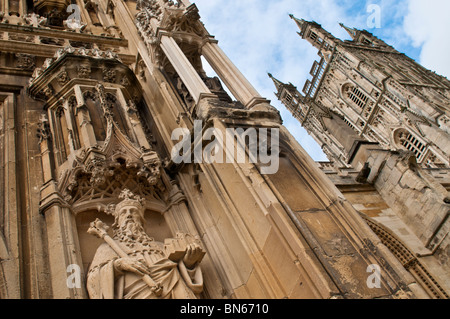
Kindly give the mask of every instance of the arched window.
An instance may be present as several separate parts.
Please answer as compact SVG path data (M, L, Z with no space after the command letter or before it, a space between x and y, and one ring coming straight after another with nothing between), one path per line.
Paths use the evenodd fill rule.
M105 97L106 97L107 106L112 112L113 118L124 135L128 136L129 139L133 141L134 140L133 135L132 135L127 121L127 117L123 108L120 104L115 95L111 93L106 93Z
M366 45L369 45L373 46L374 45L373 42L368 39L364 37L362 41L362 43Z
M413 152L416 156L418 162L422 161L427 150L427 146L410 132L405 129L400 129L395 132L394 140L396 144L401 147L405 149Z
M106 121L99 99L98 94L95 92L87 91L83 93L84 101L89 113L91 124L93 128L95 137L97 141L105 141L106 137L107 125ZM81 123L78 124L81 125Z
M75 96L71 96L68 100L68 110L70 114L70 123L73 131L72 134L73 145L75 150L77 150L85 146L82 146L81 141L79 134L78 126L76 120L75 114L75 110L77 107L77 100Z
M343 95L346 100L350 101L359 108L362 109L364 108L369 100L369 98L367 94L361 89L351 84L345 84L342 89Z
M68 134L68 128L66 120L64 107L60 106L54 113L54 118L55 140L55 150L57 162L60 165L66 161L70 152Z
M286 103L290 105L293 101L293 99L292 95L286 92L284 96Z
M359 88L355 87L353 87L349 93L348 96L353 102L361 108L364 108L368 100L368 98L366 94L362 92Z

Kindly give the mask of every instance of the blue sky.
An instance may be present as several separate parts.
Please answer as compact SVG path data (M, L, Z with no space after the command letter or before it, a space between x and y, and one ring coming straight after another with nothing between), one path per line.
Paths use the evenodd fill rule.
M448 58L450 50L450 38L447 31L450 27L450 0L372 0L364 1L340 0L190 0L198 6L202 20L209 32L219 40L219 45L254 86L261 95L272 101L272 105L280 109L285 125L308 153L316 160L327 160L318 146L306 133L278 101L273 93L275 89L267 74L269 72L282 81L292 83L301 89L308 78L310 69L314 60L318 59L317 52L309 43L299 37L297 33L298 29L294 21L289 18L289 14L293 14L298 18L316 21L338 38L349 39L348 35L339 25L340 21L348 26L368 30L388 43L433 71L450 78L450 62ZM368 22L373 16L373 11L368 11L369 5L377 5L380 9L380 28L371 28Z

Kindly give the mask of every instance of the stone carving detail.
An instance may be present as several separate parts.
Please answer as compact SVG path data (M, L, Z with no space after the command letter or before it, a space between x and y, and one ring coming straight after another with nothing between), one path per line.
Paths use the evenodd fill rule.
M126 106L126 109L127 113L132 114L136 114L138 113L138 109L136 104L135 101L131 100L129 100Z
M90 66L85 65L81 65L77 67L78 72L78 76L81 78L89 78L90 76L91 70Z
M45 140L47 140L51 139L51 135L50 126L47 115L46 114L42 114L39 120L37 132L37 136L39 139L39 143L41 143Z
M34 13L30 13L25 16L24 19L26 23L26 24L31 25L34 27L42 27L46 25L47 23L47 18L36 14Z
M58 83L62 86L63 86L69 82L70 80L68 72L65 70L64 70L60 72L57 77L58 81Z
M63 23L65 15L64 13L56 8L54 8L47 14L47 18L46 25L49 26L63 27Z
M121 61L117 53L113 52L110 50L103 51L98 49L88 49L83 47L77 48L71 47L73 46L69 46L58 50L55 54L53 58L46 59L42 67L36 68L29 83L31 83L36 80L39 76L43 74L45 70L55 63L63 58L67 54L74 54L72 55L91 57L97 59L103 59L114 60L120 62ZM84 65L84 64L77 67L78 76L81 78L89 78L91 74L91 69L89 65Z
M79 156L73 164L72 168L64 172L59 178L60 190L66 201L71 203L92 201L96 199L106 199L114 196L114 191L117 187L130 188L134 191L139 191L142 196L151 196L155 197L153 186L157 188L163 188L161 185L161 176L162 162L157 153L151 150L143 151L131 146L119 131L114 131L111 135L103 149L97 147L86 150ZM117 135L121 135L120 139Z
M142 157L144 164L138 174L138 176L146 178L150 185L156 185L161 175L160 171L162 163L158 155L154 152L149 151L151 152L143 153Z
M48 85L43 89L42 93L46 98L47 99L48 99L53 96L55 92L54 91L53 87L50 84Z
M139 34L145 43L153 60L157 65L161 63L160 59L164 57L159 47L158 48L160 31L170 32L173 37L182 42L194 43L195 41L200 46L204 38L209 35L199 20L200 16L198 12L198 8L193 4L187 7L182 2L178 2L163 0L142 0L137 2L137 10L140 10L136 15L135 23Z
M94 187L104 185L106 182L106 177L111 176L115 173L111 170L110 170L106 164L106 160L102 159L104 158L93 157L92 159L87 162L84 168L84 172L86 173L90 173L91 175L90 182Z
M145 11L147 16L161 20L161 18L162 12L161 7L157 0L138 0L137 2L136 9L138 10Z
M116 71L113 69L108 68L104 68L103 71L103 80L106 82L114 83L116 80Z
M128 77L124 76L123 76L120 81L120 84L124 86L128 86L132 84L131 83Z
M90 224L89 233L102 239L106 242L98 248L91 265L87 277L87 290L91 299L194 299L203 291L203 275L199 265L205 254L198 240L187 234L177 234L176 238L166 239L164 243L157 242L144 231L145 216L145 200L126 189L118 196L122 201L116 205L111 204L106 211L115 217L115 221L112 226L113 238L108 235L108 227L98 219Z
M16 62L16 66L21 69L29 70L33 70L35 67L35 63L36 59L35 56L27 54L23 54L20 53L16 54L17 61Z
M139 60L139 63L138 61L136 70L137 68L136 74L138 74L139 78L144 81L146 81L146 77L145 73L146 67L145 62L143 60Z
M111 19L115 19L115 5L113 1L112 0L108 0L107 5L106 13L110 15L113 18Z
M212 93L217 95L221 101L226 101L224 102L232 103L233 102L231 98L224 89L220 80L218 77L208 77L205 75L200 75L202 79L208 88L211 92Z

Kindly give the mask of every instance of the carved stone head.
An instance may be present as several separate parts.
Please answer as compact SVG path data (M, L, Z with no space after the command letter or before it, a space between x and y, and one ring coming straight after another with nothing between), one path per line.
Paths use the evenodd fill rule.
M145 220L144 217L144 213L145 209L144 204L144 199L134 194L128 189L124 189L119 196L122 201L116 205L112 205L109 209L115 218L115 226L120 226L125 224L130 221L144 225Z

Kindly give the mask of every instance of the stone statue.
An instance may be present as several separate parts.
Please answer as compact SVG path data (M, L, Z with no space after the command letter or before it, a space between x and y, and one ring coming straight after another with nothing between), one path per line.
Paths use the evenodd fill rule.
M143 200L128 190L124 190L119 198L123 199L118 205L109 207L116 220L113 225L113 239L107 235L108 227L98 219L92 223L88 233L92 234L103 239L105 243L98 248L88 272L87 281L87 290L91 299L195 299L203 289L203 277L199 264L205 254L201 247L199 242L189 235L179 234L173 239L166 239L164 244L149 237L144 230L144 211Z

